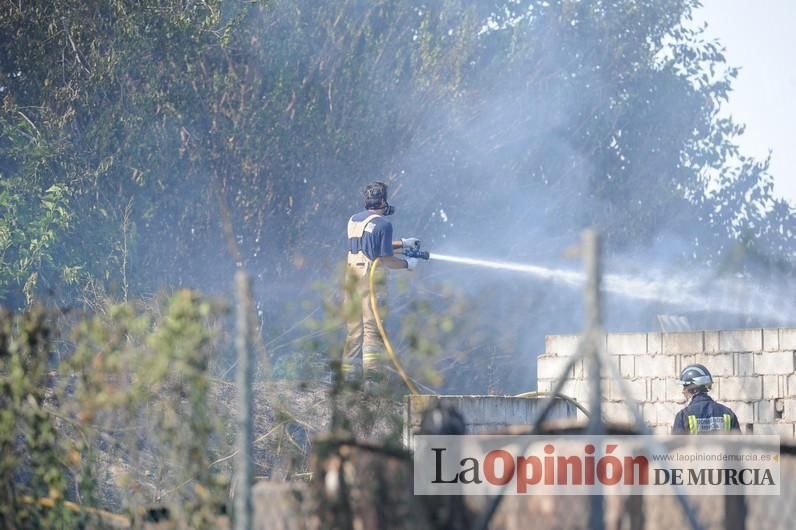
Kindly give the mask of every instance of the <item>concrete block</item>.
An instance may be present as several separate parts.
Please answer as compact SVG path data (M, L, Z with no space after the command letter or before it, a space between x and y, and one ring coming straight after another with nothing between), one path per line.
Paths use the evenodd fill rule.
M765 399L758 401L755 405L755 415L754 419L755 423L773 423L776 418L774 407L774 400Z
M550 379L537 379L537 392L548 392L552 391L553 383L554 385L554 380Z
M635 356L630 355L628 356L620 356L620 371L623 377L632 378L635 376Z
M724 401L723 404L734 411L738 419L740 424L751 423L754 421L755 403L739 401Z
M719 379L719 398L724 401L753 401L762 399L762 377L724 377Z
M774 423L774 432L771 434L777 434L781 436L785 440L790 441L794 439L794 433L793 429L794 425L791 423Z
M647 353L647 333L617 333L607 335L607 341L606 346L609 354L620 355L637 355Z
M635 372L637 377L660 377L676 373L675 364L676 356L663 354L656 355L644 355L636 356L635 361Z
M796 373L785 376L781 376L784 378L784 389L785 391L781 397L796 397Z
M537 358L537 377L545 379L559 379L564 375L568 377L574 377L574 370L571 369L564 374L564 370L570 359L567 357L552 356L544 353Z
M671 434L671 423L666 424L657 424L652 427L652 433L660 435L666 435Z
M580 340L580 335L551 335L545 337L545 354L557 356L570 356L574 355Z
M759 424L754 426L754 433L757 434L779 435L786 440L792 440L794 437L794 424L788 423L774 423L772 424Z
M645 421L650 424L659 424L657 417L657 409L653 403L642 403L641 408L642 416Z
M719 331L719 347L720 351L762 351L762 329L743 329L741 330Z
M774 374L781 374L786 375L794 372L794 355L796 355L793 351L780 351L776 352L767 352L755 353L754 358L754 369L755 373L763 375Z
M666 401L667 394L666 389L668 380L661 378L653 378L648 380L648 386L649 390L647 399L651 402Z
M784 387L784 381L782 376L772 375L762 375L763 385L763 399L773 399L785 397Z
M617 370L621 372L620 361L620 355L608 355L607 357L608 361L614 365ZM607 366L604 366L602 372L602 376L608 378L612 377L614 373L613 369Z
M678 332L676 333L664 333L662 337L663 353L668 354L699 353L703 351L704 343L703 332Z
M667 378L665 383L666 401L669 401L681 403L684 405L686 400L682 392L682 385L679 384L678 379L674 378Z
M597 376L591 371L594 370L594 366L588 361L584 359L579 364L576 368L577 373L582 374L577 379L591 379ZM606 371L604 369L600 374L601 377L605 377L604 373L602 373Z
M577 379L582 379L585 377L584 366L584 359L576 361L573 367L573 377Z
M647 354L656 354L663 353L662 342L662 333L647 333Z
M734 375L743 376L755 375L753 365L753 354L748 352L739 352L735 354L735 368Z
M603 404L603 413L605 418L609 421L627 424L632 424L634 420L633 415L628 403L622 402L609 402Z
M677 414L683 407L681 404L673 402L658 402L654 404L656 411L656 423L672 425L674 419Z
M690 364L701 364L707 367L713 376L731 376L735 374L734 363L734 353L722 353L714 354L698 353L700 354L682 355L681 364L681 370Z
M796 422L796 398L787 398L783 399L784 409L782 415L782 420L786 422Z
M708 352L720 352L719 337L719 331L704 331L704 346L703 351Z
M603 349L604 353L607 349L607 334L603 334L601 338L602 339L598 339L598 341L601 340L602 341L601 345Z
M782 350L796 350L796 328L784 328L779 330L779 348Z
M571 397L580 403L586 403L588 400L588 392L589 384L584 380L580 379L570 379L565 382L561 392L565 395Z
M779 343L779 329L775 328L763 328L763 351L776 351L780 350Z
M648 393L647 388L648 384L648 380L644 378L638 378L634 379L623 379L633 399L640 402L648 401ZM608 398L612 401L626 401L626 395L622 394L619 382L615 380L608 380Z

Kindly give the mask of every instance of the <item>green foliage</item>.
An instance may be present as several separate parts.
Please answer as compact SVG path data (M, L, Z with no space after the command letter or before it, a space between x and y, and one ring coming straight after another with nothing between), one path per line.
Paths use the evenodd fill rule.
M48 367L51 341L51 324L43 310L36 307L15 322L8 313L0 313L0 474L5 478L0 489L0 525L6 528L60 528L77 526L83 517L66 509L63 502L67 494L70 476L80 471L79 458L75 458L77 446L64 440L59 436L54 417L48 406L48 388L51 383ZM54 501L53 509L45 509L30 500L46 497Z
M1 491L0 507L7 528L17 525L51 528L72 528L88 515L65 509L62 501L67 498L88 506L99 505L137 515L142 507L158 502L168 505L174 517L193 528L215 528L218 506L224 502L228 479L209 465L215 454L229 451L215 403L209 403L208 358L217 346L219 309L188 290L177 293L156 310L144 310L128 305L109 306L106 313L77 322L74 353L56 371L48 371L48 362L53 346L49 331L54 326L38 308L22 316L16 325L7 314L0 321L0 385L3 391L0 425L3 476L14 477ZM54 499L55 509L44 509L26 499Z
M226 450L217 412L208 402L208 359L216 346L218 310L191 291L184 290L176 293L162 308L162 314L138 310L129 305L111 306L106 317L99 315L80 323L75 339L76 349L68 364L70 372L77 375L70 414L99 433L122 433L110 454L124 470L113 478L126 494L121 501L130 509L155 501L167 503L192 528L213 527L214 508L223 496L223 483L209 468L211 450Z
M43 190L38 189L34 179L33 184L26 183L24 178L14 177L10 179L0 179L0 299L16 289L21 289L26 304L33 303L39 284L51 285L61 282L58 273L75 275L68 267L58 262L53 250L69 228L72 214L69 202L69 189L63 185L54 184Z

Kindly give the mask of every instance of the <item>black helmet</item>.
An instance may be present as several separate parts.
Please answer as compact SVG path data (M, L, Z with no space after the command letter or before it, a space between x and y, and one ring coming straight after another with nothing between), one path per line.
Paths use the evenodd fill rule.
M382 182L375 181L366 186L364 193L365 207L370 210L386 209L385 215L389 215L393 213L394 209L387 201L387 185Z
M695 389L701 387L709 391L713 383L713 380L711 374L705 366L700 364L692 364L685 367L682 371L679 378L679 383L683 385L685 389Z

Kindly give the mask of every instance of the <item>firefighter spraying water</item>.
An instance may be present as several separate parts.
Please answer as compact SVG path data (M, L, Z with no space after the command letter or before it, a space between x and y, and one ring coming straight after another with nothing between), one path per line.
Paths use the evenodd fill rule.
M373 182L364 189L364 210L349 218L347 230L348 243L346 305L353 308L347 320L347 332L342 369L345 374L354 379L363 378L366 384L377 375L377 367L386 358L385 335L381 327L377 304L381 292L380 284L373 281L378 265L391 269L414 269L418 262L418 257L412 252L419 251L420 240L416 238L406 238L393 241L393 225L385 218L395 212L394 207L388 203L387 186L381 182Z

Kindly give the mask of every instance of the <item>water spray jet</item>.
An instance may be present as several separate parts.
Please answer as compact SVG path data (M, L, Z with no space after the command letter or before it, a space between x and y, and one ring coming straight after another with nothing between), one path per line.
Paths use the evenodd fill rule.
M645 277L635 277L618 274L604 274L602 288L606 292L637 300L675 305L698 311L715 311L730 314L743 314L736 301L747 298L751 292L761 296L761 286L753 285L736 278L701 278L692 274L687 277L678 277L671 274ZM547 280L571 287L581 287L585 282L585 276L582 272L536 265L425 252L417 249L412 257L503 271L527 274L543 280ZM755 311L758 316L779 320L794 314L793 304L783 303L782 298L761 300L756 304ZM706 295L708 291L721 295ZM707 290L708 285L713 287Z
M498 270L514 271L532 275L542 279L547 279L573 286L581 285L586 279L582 273L527 264L460 257L434 253L429 253L429 259Z

